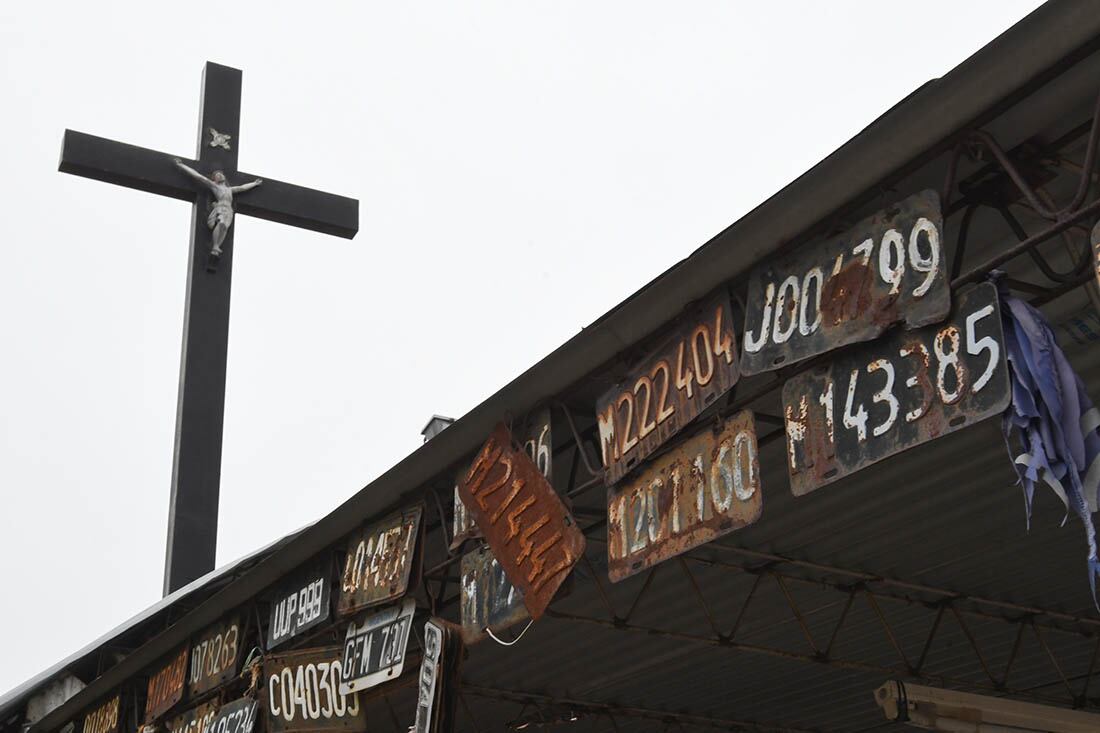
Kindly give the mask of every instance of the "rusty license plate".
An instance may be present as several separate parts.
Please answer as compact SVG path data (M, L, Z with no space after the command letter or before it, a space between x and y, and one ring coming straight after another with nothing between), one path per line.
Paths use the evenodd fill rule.
M544 408L536 413L527 423L522 434L522 443L524 449L535 463L542 475L553 485L552 470L552 446L551 413L549 408ZM454 513L452 539L450 546L451 551L459 549L466 540L480 538L481 534L460 497L458 487L461 479L468 470L466 466L455 480L454 497Z
M1010 395L1000 312L995 286L985 282L959 297L953 315L946 323L910 332L898 331L877 342L856 347L837 355L829 364L808 371L787 381L783 390L788 466L793 494L805 494L885 458L1003 412L1009 403Z
M340 693L349 694L364 690L400 676L403 669L406 648L415 610L415 599L408 598L400 604L381 609L365 616L359 623L351 622L347 630L342 656L342 681L339 687Z
M585 538L561 500L528 455L513 445L510 430L501 422L494 430L480 451L460 485L460 495L511 583L523 593L525 604L533 620L539 618L584 552Z
M406 593L411 579L415 585L414 565L419 558L417 550L421 534L422 505L416 505L379 522L368 525L349 538L337 609L337 613L343 616L402 597Z
M616 482L685 426L738 381L740 372L729 298L723 291L682 317L661 346L635 366L625 378L601 396L596 405L602 457L608 483Z
M167 719L165 723L165 730L169 733L204 733L217 712L217 707L212 701L197 706L175 717Z
M120 717L121 696L117 694L101 705L86 714L83 723L83 733L118 733Z
M332 572L331 559L310 566L292 576L271 597L267 644L268 651L330 618L330 601L332 589Z
M152 675L148 683L145 712L146 722L151 723L182 700L187 680L187 665L189 648L185 645Z
M265 688L262 698L268 722L268 733L320 731L349 728L359 730L366 729L365 714L356 693L345 694L340 692L342 681L341 647L326 647L266 656L263 663Z
M203 733L252 733L255 726L258 709L258 703L255 699L245 697L233 701L221 706L217 711L205 729Z
M608 489L608 559L610 580L617 582L652 566L756 521L762 512L758 450L752 411L745 410L725 420L720 429L709 427L697 432L648 464L634 477Z
M907 198L886 209L881 210L838 237L801 249L786 257L758 266L749 277L741 368L745 375L769 371L845 345L875 339L894 323L903 322L911 329L942 321L950 311L951 297L943 248L943 221L937 193L928 190Z
M193 643L190 658L190 670L188 682L188 693L193 697L210 690L230 680L235 676L239 660L241 632L239 615L235 615L208 629Z
M522 594L508 579L503 569L488 547L482 547L464 555L461 562L460 610L462 639L466 645L471 645L486 637L486 629L498 632L522 622L529 618Z
M449 622L433 617L424 624L424 649L418 681L418 697L415 722L409 733L430 733L455 730L455 718L458 682L458 671L463 652L460 630Z

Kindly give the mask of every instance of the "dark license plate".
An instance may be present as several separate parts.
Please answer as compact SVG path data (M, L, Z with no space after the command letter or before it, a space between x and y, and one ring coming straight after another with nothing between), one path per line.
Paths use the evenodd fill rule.
M165 728L168 733L204 733L216 714L217 708L214 702L202 704L175 717L167 719Z
M461 561L460 611L463 643L470 645L486 637L486 629L498 632L530 618L521 593L510 581L489 548L484 547L466 554Z
M537 412L527 424L523 432L522 444L524 449L535 463L540 473L553 485L552 472L552 446L551 413L549 407ZM449 548L456 551L466 540L478 538L482 536L459 494L458 484L467 471L468 467L462 470L456 479L454 491L454 514L452 540Z
M369 525L349 538L337 609L338 614L345 616L402 597L409 586L414 564L418 557L417 549L421 532L422 505L417 505L379 522Z
M330 561L326 560L295 575L275 592L271 598L267 645L268 651L325 621L330 617L330 601L332 586L332 570Z
M241 633L239 616L233 616L227 620L206 630L193 645L190 657L189 694L193 697L212 689L235 677L239 658Z
M120 695L116 695L86 715L83 722L83 733L118 733L119 727L120 701Z
M221 706L213 717L203 733L252 733L256 720L258 708L258 704L256 700L248 698L242 698Z
M727 419L720 430L707 426L646 465L632 478L608 489L608 544L609 578L615 582L756 521L762 512L759 463L753 413L747 409Z
M415 722L409 733L428 733L456 730L454 718L459 665L464 652L460 637L461 633L452 623L433 617L424 624L424 649L418 681L418 697Z
M188 647L185 645L152 675L148 683L145 714L146 722L150 723L183 699L183 695L187 678Z
M346 694L340 692L342 678L341 647L327 647L266 656L263 664L265 683L263 702L266 711L269 733L320 731L348 728L363 730L366 726L365 715L356 693Z
M769 371L848 344L872 340L893 324L904 321L910 329L939 322L948 315L951 299L943 249L943 222L937 193L925 190L873 215L838 237L800 250L784 258L765 263L752 272L748 285L741 371L745 375Z
M783 395L789 472L793 494L800 496L880 460L1002 412L1008 406L1010 395L1000 312L995 286L985 283L970 290L959 298L953 316L944 324L909 332L898 331L879 341L852 349L837 356L829 365L818 367L790 379L784 386Z
M685 426L738 381L740 375L737 348L728 296L723 292L681 318L664 343L629 372L628 376L602 395L596 405L602 457L608 483L616 482Z
M460 495L511 583L523 592L524 602L532 618L539 618L584 552L585 539L561 500L525 451L514 448L509 428L501 422L494 430L478 454L460 485Z
M349 694L364 690L399 676L403 669L406 648L415 609L415 599L408 598L402 604L386 608L365 617L360 624L351 623L347 632L342 655L342 681L339 687L340 693Z

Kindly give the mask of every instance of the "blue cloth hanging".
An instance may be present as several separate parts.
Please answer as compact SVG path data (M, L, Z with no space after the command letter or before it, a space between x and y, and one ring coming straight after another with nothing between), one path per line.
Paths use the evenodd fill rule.
M1092 403L1081 380L1069 363L1042 313L1024 301L1010 294L1006 285L997 278L1012 393L1011 404L1004 414L1003 428L1010 455L1024 491L1027 521L1029 529L1035 486L1040 480L1052 489L1065 506L1067 520L1071 509L1079 516L1085 527L1088 547L1088 567L1090 587L1097 609L1096 580L1100 570L1092 513L1097 511L1097 493L1100 483L1100 412ZM1013 435L1018 435L1023 452L1013 448Z

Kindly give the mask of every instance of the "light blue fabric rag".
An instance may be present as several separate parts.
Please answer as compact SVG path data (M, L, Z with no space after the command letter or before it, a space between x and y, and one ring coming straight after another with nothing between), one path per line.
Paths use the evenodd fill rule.
M1042 313L1024 301L1010 294L1006 286L998 281L998 286L1013 400L1004 415L1003 425L1006 442L1024 492L1027 521L1029 528L1035 485L1040 480L1047 484L1065 505L1067 520L1071 509L1079 516L1085 526L1088 548L1088 566L1090 587L1097 609L1096 580L1100 570L1092 513L1097 511L1097 493L1100 482L1100 411L1094 407L1081 380L1069 363ZM1013 435L1017 435L1023 450L1013 449Z

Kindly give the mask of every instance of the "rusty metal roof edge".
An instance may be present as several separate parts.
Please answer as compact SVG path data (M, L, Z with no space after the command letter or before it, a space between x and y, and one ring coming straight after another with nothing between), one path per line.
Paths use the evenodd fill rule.
M293 540L89 684L85 689L30 727L27 733L53 732L185 640L193 632L214 621L227 609L244 603L369 518L393 510L441 472L477 449L503 413L521 414L539 400L558 393L615 356L625 346L646 337L680 311L684 303L697 298L739 274L765 256L907 166L959 130L1053 72L1067 59L1100 39L1100 14L1076 0L1050 0L989 43L938 81L926 85L869 126L857 136L669 270L499 390L436 437L406 457ZM913 110L915 103L937 94L936 104Z

